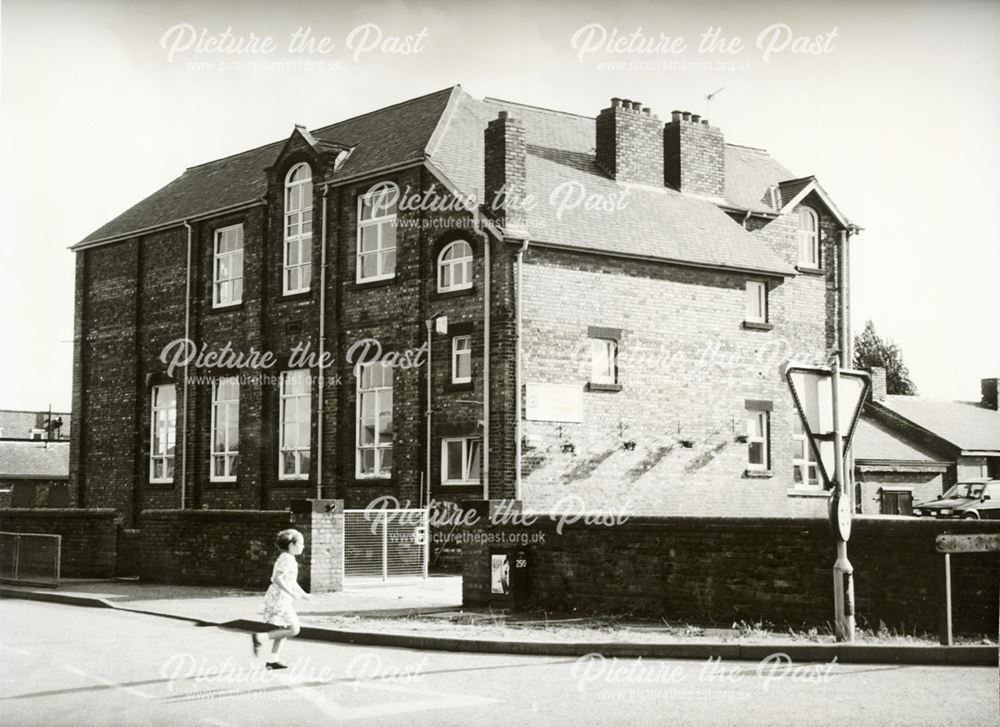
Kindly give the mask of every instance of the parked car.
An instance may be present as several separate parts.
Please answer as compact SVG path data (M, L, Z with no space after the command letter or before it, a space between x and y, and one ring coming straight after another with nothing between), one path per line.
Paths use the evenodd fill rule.
M983 478L957 483L943 493L939 499L913 505L912 513L916 516L943 518L988 519L1000 519L1000 480Z

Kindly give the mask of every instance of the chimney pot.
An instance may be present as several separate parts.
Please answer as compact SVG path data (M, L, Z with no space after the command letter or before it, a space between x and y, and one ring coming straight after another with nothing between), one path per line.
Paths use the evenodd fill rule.
M683 121L690 121L691 117L691 113L686 111L682 112Z
M682 117L682 112L678 110L671 111L672 122L679 122Z
M699 123L701 119L700 115L694 114L693 113L690 120L694 123Z
M701 125L707 126L709 125L709 121L707 118L703 118L701 122L703 124Z
M616 108L620 106L622 102L622 100L618 97L612 97L611 100L611 106L612 108Z
M642 112L647 116L651 115L651 111L650 107L643 107Z

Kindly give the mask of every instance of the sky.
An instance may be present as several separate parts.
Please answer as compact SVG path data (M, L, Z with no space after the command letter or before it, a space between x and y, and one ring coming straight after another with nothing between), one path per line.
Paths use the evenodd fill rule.
M989 221L1000 192L1000 43L1000 2L840 2L612 3L334 2L61 2L50 0L3 0L0 15L0 408L69 410L71 400L74 258L68 247L193 165L287 137L296 122L314 128L458 83L475 97L489 96L594 116L615 96L641 101L664 119L674 108L706 113L706 94L718 91L707 113L729 142L766 148L797 176L815 175L845 214L865 229L852 243L852 327L858 333L867 318L900 346L921 395L978 401L980 378L1000 376L1000 237ZM226 30L243 41L245 53L210 51ZM307 30L313 45L288 48L294 33ZM719 34L715 47L699 46L710 32Z

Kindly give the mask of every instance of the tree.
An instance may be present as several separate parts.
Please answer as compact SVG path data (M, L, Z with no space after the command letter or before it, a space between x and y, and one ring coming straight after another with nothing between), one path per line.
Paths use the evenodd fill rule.
M917 389L912 381L907 367L904 362L900 348L890 339L880 337L876 332L872 321L868 320L863 331L855 338L853 364L855 369L871 371L872 367L883 367L886 371L886 386L888 394L917 395Z

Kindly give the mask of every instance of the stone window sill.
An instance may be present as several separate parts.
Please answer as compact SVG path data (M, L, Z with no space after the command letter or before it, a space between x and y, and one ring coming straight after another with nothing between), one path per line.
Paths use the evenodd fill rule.
M817 268L798 265L794 267L800 274L820 276L824 275L825 271L821 268Z
M752 330L769 331L773 330L773 324L765 322L745 321L741 324L744 329Z
M275 298L275 301L279 303L284 302L298 301L310 299L313 297L313 292L311 289L305 291L280 295Z
M621 384L613 384L588 382L586 390L594 392L618 392L622 391L623 387Z
M773 477L773 471L769 469L746 469L743 474L744 478L753 479L765 479Z
M472 381L468 382L458 383L446 382L443 389L447 392L468 392L474 390L474 385Z
M829 499L830 495L830 491L824 489L811 487L792 487L787 490L787 496L792 497L819 498Z
M463 289L440 292L436 290L429 295L430 300L439 300L473 295L476 291L476 286L474 285L467 288Z
M353 282L351 289L354 290L358 290L388 286L395 284L397 280L396 276L394 275L388 277L357 281Z

